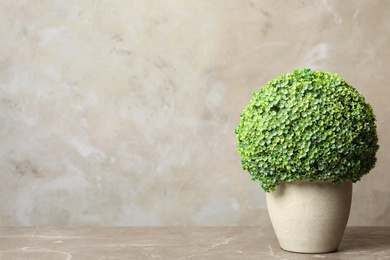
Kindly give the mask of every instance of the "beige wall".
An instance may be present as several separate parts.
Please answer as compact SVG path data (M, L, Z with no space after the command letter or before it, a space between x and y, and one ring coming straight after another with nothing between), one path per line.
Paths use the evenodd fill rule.
M0 2L0 226L36 225L254 225L269 224L264 193L256 183L250 181L249 174L242 171L233 130L238 123L241 111L248 103L252 93L277 76L305 67L337 73L364 94L377 115L380 149L376 168L359 183L355 185L349 225L390 225L390 101L389 75L390 65L390 1L311 1L175 0L163 1L143 0L71 1L67 0L17 1L9 0Z

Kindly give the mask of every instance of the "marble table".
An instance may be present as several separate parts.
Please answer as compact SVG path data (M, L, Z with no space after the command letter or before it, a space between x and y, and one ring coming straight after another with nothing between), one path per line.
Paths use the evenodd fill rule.
M390 227L348 227L345 233L338 251L333 253L323 254L299 254L286 252L280 249L274 233L272 227L67 227L36 227L1 227L0 232L0 259L48 259L52 260L61 259L73 260L78 259L190 259L198 260L203 259L338 259L390 259Z

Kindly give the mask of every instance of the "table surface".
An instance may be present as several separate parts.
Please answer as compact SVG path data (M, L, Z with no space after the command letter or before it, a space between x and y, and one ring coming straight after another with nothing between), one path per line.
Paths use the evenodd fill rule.
M192 259L196 260L203 259L322 259L390 259L390 227L347 227L344 236L337 252L322 254L301 254L286 252L279 247L276 237L272 227L265 227L68 227L0 227L0 259L48 259L52 260L66 259L70 260L81 259Z

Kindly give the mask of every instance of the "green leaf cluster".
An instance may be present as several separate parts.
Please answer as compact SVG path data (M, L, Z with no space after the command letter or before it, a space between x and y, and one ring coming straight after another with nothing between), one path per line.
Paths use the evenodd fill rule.
M290 74L281 75L253 94L249 104L242 113L240 123L233 132L237 135L238 145L237 149L242 158L243 169L250 173L252 180L259 180L262 188L267 192L274 190L281 181L289 182L306 179L311 181L320 180L331 180L336 184L346 180L357 181L374 167L376 162L376 153L379 148L374 112L371 105L366 103L363 95L336 74L307 69L297 70Z

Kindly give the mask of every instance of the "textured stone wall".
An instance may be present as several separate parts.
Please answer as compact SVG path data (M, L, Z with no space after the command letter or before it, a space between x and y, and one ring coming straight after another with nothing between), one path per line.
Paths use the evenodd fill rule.
M2 0L0 7L0 226L53 225L254 225L269 224L264 193L256 183L250 181L249 174L242 171L233 130L239 122L239 115L248 102L252 93L277 76L305 67L337 73L363 93L377 115L380 149L376 168L355 185L349 225L390 225L390 101L390 90L387 77L390 69L390 1L313 1L171 0L165 1L143 0L90 1L60 0L22 1Z

